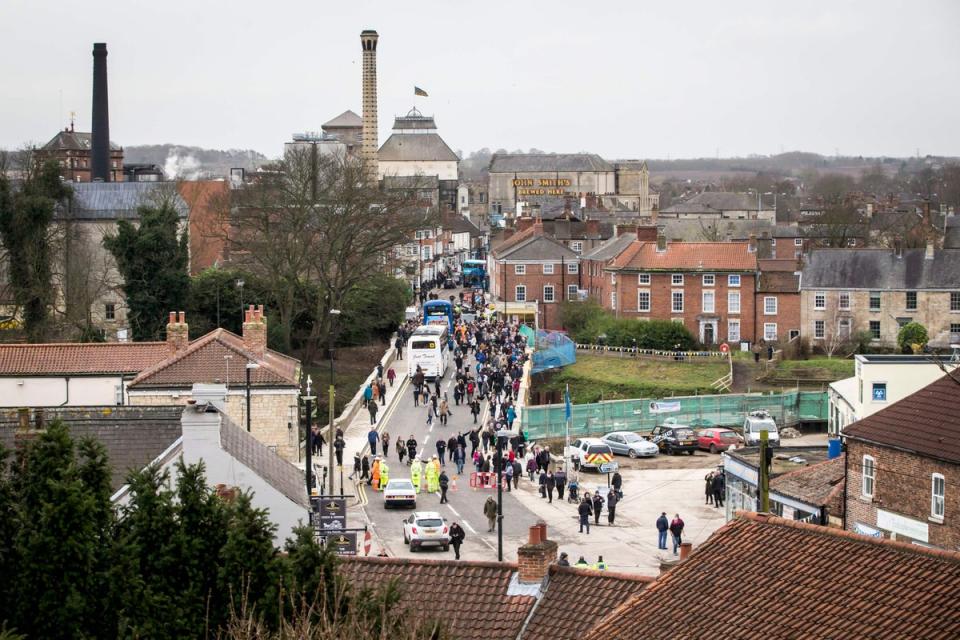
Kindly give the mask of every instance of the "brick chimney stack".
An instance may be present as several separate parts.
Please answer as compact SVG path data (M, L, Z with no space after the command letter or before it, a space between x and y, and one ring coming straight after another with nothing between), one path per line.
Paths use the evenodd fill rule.
M644 242L657 242L658 238L658 227L654 225L639 225L635 228L636 230L637 240Z
M378 111L377 88L377 55L378 33L374 30L364 30L360 35L363 53L362 64L362 134L361 156L368 179L375 185L378 179Z
M263 358L266 349L267 341L267 322L263 310L263 304L256 307L251 304L245 314L245 318L242 329L243 335L244 348L252 353L259 359Z
M189 327L185 320L185 311L180 311L179 313L171 311L169 315L169 320L166 328L167 332L167 337L166 341L170 355L173 355L186 349L189 344Z
M546 539L546 524L542 522L530 527L528 543L518 548L518 579L521 584L541 584L549 571L549 566L556 562L558 553L558 543Z

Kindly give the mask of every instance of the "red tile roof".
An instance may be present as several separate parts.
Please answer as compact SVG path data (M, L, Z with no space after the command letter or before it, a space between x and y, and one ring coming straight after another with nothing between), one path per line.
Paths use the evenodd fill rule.
M515 233L501 243L495 246L492 250L494 257L499 257L505 251L533 237L538 232L543 233L542 224L538 229L535 224L522 231Z
M763 515L739 513L737 518L714 533L693 555L607 615L584 636L584 640L707 638L762 638L769 640L804 638L960 638L960 553L930 549L896 541L865 537L850 532Z
M408 559L404 558L344 557L338 566L354 587L376 588L397 579L402 590L400 605L425 618L431 617L444 623L452 636L461 640L490 640L517 637L536 598L529 595L507 595L512 576L517 572L517 565L512 563Z
M958 380L946 375L915 393L877 412L844 428L843 435L855 439L898 448L931 457L960 464L960 374L954 373Z
M757 267L756 253L748 252L748 242L668 242L665 251L658 252L656 243L640 241L636 241L616 258L608 269L613 270L652 271L661 270L726 271L756 271Z
M195 383L213 383L217 381L236 384L245 380L245 366L247 362L257 362L261 366L251 372L251 385L256 386L297 386L299 382L299 361L268 349L262 359L245 349L242 338L224 329L217 329L190 343L182 352L167 358L137 375L129 386L134 389L150 387L174 387L191 386ZM229 367L230 380L227 380L227 360L224 356L231 356Z
M577 638L588 629L592 622L600 619L610 611L611 607L640 592L656 579L650 576L565 567L551 565L547 588L535 610L521 640L556 640L562 638Z
M154 365L168 356L168 345L164 342L131 342L127 343L78 343L12 344L0 345L0 375L9 376L54 375L129 374L136 373Z
M839 457L800 468L775 477L770 480L770 491L789 497L813 506L826 506L834 502L843 491L845 474L844 462L845 453Z

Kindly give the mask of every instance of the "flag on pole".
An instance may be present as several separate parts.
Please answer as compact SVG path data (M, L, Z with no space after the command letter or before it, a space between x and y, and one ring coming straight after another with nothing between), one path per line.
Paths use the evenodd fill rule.
M567 384L565 392L565 418L567 421L571 420L572 414L572 410L570 397L569 390L569 386Z
M428 97L428 93L422 89L416 86L414 88L414 92L415 96L417 96Z

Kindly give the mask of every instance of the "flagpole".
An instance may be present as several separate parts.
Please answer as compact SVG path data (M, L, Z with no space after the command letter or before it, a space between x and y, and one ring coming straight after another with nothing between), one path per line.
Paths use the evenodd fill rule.
M565 475L568 475L568 458L567 451L569 450L570 442L570 428L572 417L571 401L569 391L569 384L566 384L565 395L565 436L564 459L564 471Z

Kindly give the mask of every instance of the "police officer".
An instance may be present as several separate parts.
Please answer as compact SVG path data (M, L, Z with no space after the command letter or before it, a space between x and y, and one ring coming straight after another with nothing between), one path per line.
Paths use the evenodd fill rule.
M593 570L606 571L607 569L607 565L604 561L602 555L599 555L597 562L590 566Z

